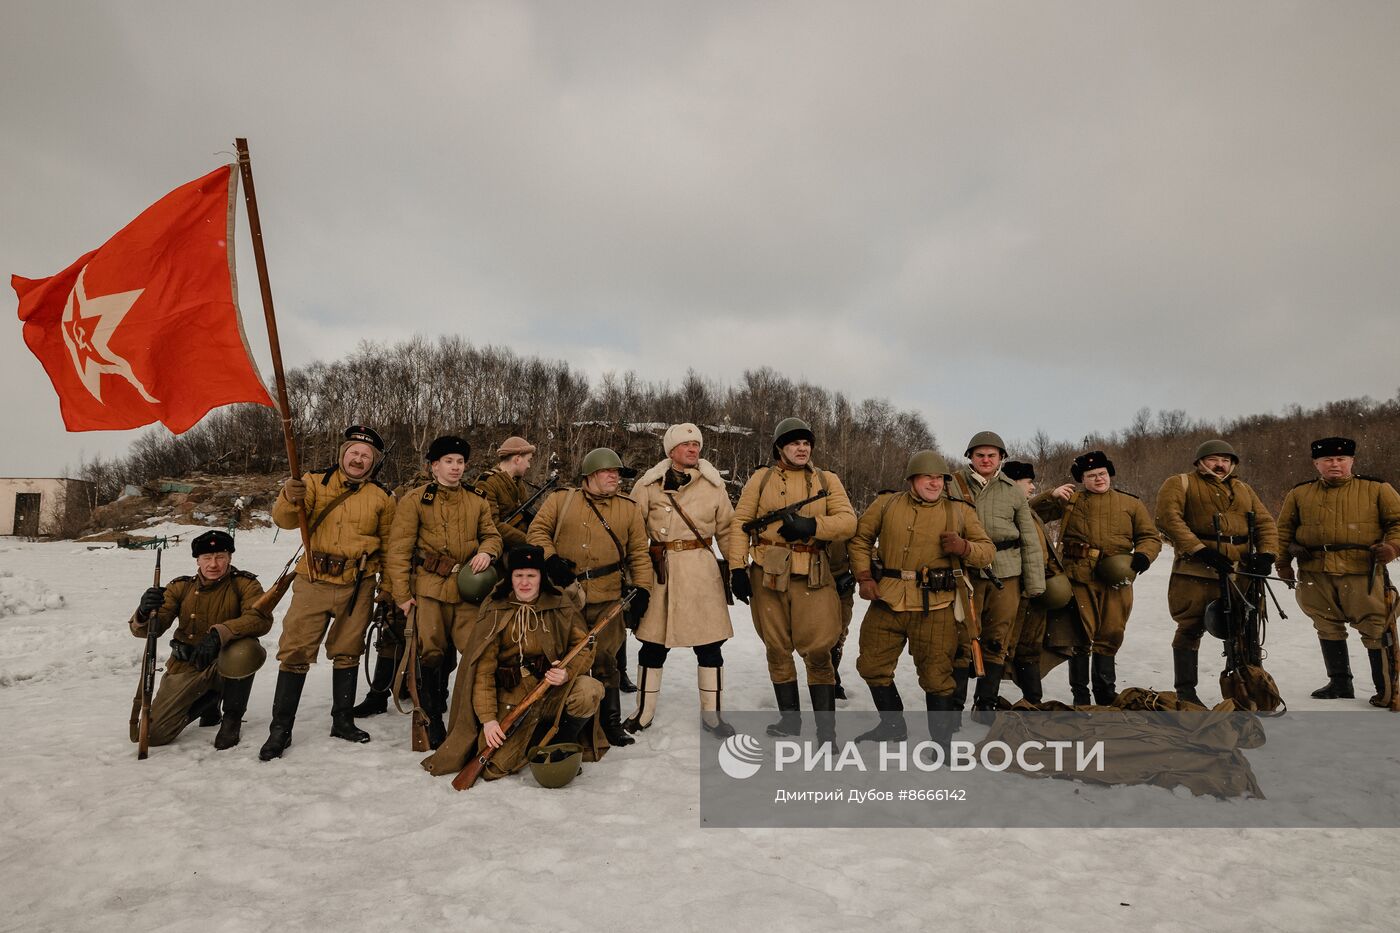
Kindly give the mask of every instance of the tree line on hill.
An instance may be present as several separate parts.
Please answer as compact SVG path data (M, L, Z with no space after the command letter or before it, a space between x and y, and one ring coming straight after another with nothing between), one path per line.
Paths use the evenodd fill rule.
M643 470L662 458L659 439L669 423L695 421L705 433L705 454L737 487L770 458L771 431L777 420L792 415L810 422L818 439L816 462L839 473L859 509L883 489L898 485L909 453L938 445L923 415L878 398L853 401L842 392L785 377L768 367L745 372L735 384L723 384L690 370L678 384L644 381L633 372L605 374L594 383L564 361L520 355L504 347L474 345L455 335L385 344L365 342L344 359L294 368L287 373L289 400L303 470L333 465L345 425L359 422L376 428L387 443L380 479L391 487L411 481L422 473L421 453L438 434L460 434L472 443L471 474L494 465L496 445L514 433L539 446L531 479L537 483L553 467L569 482L583 453L597 446L613 446L630 466ZM1400 394L1391 400L1353 399L1218 422L1191 419L1184 411L1140 411L1127 428L1070 441L1051 439L1043 430L1026 441L1007 437L1010 456L1033 463L1042 489L1070 480L1069 463L1085 450L1102 449L1115 461L1118 487L1152 501L1165 478L1188 469L1197 444L1215 436L1231 441L1242 457L1240 472L1275 511L1289 487L1314 476L1307 447L1311 439L1338 433L1359 442L1357 472L1389 479L1400 474ZM124 457L84 461L78 475L95 483L99 503L114 500L126 486L189 473L286 473L287 461L279 416L266 406L238 405L218 409L182 436L155 428L138 437ZM948 449L950 462L959 466L961 449Z

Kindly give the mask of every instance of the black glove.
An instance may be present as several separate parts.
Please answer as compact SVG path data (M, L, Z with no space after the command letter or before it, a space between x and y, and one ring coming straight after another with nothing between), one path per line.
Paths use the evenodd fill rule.
M159 609L163 604L165 591L163 587L153 586L146 590L140 600L138 608L138 615L144 618Z
M215 661L221 649L221 639L216 631L210 630L201 641L191 652L189 659L199 670L205 670Z
M566 587L574 583L577 577L574 569L575 565L572 561L556 554L548 558L545 562L544 571L546 576L552 584L558 587Z
M1130 563L1131 569L1137 574L1141 574L1147 571L1151 564L1151 560L1145 554L1139 553L1133 553Z
M629 613L635 616L639 620L644 617L649 606L650 595L649 590L639 587L634 590L634 594L629 609Z
M731 591L735 598L746 604L750 602L752 595L752 589L747 569L738 568L730 570L730 583Z
M1233 569L1233 563L1226 555L1210 546L1207 546L1194 554L1198 560L1217 572L1224 573L1230 573Z
M856 581L854 573L848 570L835 575L834 582L839 597L844 598L854 593L856 588Z
M1310 559L1312 555L1312 551L1307 547L1294 542L1288 545L1287 551L1291 558L1301 561Z
M1269 553L1257 552L1246 555L1242 561L1244 573L1266 575L1270 574L1277 559L1275 555Z
M814 518L799 515L792 513L785 513L778 533L787 541L797 541L813 537L816 532L817 524Z

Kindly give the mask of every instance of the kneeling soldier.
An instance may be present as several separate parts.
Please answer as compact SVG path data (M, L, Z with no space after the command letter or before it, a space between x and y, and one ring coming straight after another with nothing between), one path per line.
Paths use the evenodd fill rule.
M272 508L273 521L283 529L297 528L304 505L310 531L310 551L298 562L290 606L283 620L278 655L280 664L269 734L258 756L265 761L280 757L288 746L305 679L322 641L332 665L332 736L359 743L369 742L371 736L354 725L352 710L363 641L373 607L376 576L394 514L394 500L389 491L370 479L383 452L383 441L368 427L353 425L345 430L336 467L287 480Z
M536 744L581 742L594 748L593 759L608 747L596 728L583 734L598 710L605 688L587 674L594 660L592 647L586 646L565 666L560 663L565 654L588 639L588 629L574 601L554 588L544 576L545 556L540 547L527 546L514 549L506 557L507 576L484 603L463 654L454 691L450 734L436 753L423 761L423 767L435 774L456 773L471 754L497 749L482 775L489 780L506 776L525 766L528 749ZM543 681L554 687L530 707L508 737L500 722Z
M1384 567L1400 554L1400 494L1386 481L1352 474L1357 443L1349 438L1331 437L1313 441L1310 452L1320 478L1298 484L1286 495L1279 517L1279 576L1293 581L1292 559L1299 560L1297 602L1312 620L1319 638L1329 682L1311 695L1318 699L1354 698L1354 688L1346 642L1348 624L1356 628L1368 653L1377 694L1371 698L1372 705L1388 706L1390 693L1388 658L1382 637L1388 621Z
M902 700L893 680L897 662L906 644L915 664L928 711L935 714L956 711L954 665L963 647L972 644L968 609L972 586L964 568L990 568L997 553L971 504L948 497L946 486L950 472L945 458L934 450L923 450L911 456L906 471L907 491L880 494L861 516L848 549L861 597L871 602L860 627L857 671L868 685L876 707L881 713L881 724L856 739L899 742L906 739ZM953 716L929 716L932 740L946 744L952 730Z
M465 647L478 607L464 601L457 585L458 572L465 566L481 574L502 553L502 540L495 527L486 500L460 484L471 448L465 439L453 436L442 436L432 441L425 455L432 481L405 492L396 508L385 555L385 571L394 600L404 614L414 610L423 672L420 684L421 703L428 718L429 744L436 749L446 733L442 718L447 709L449 676L457 653Z
M192 553L198 565L197 575L177 577L164 587L150 587L128 625L133 636L145 639L152 625L163 634L178 617L179 623L171 642L172 651L152 702L149 741L152 746L170 744L189 723L198 719L204 725L219 722L219 706L222 698L222 719L214 744L220 750L237 745L255 673L267 655L256 639L271 630L271 616L256 605L264 592L255 575L232 567L233 537L222 531L208 531L192 540ZM139 741L134 729L130 740Z

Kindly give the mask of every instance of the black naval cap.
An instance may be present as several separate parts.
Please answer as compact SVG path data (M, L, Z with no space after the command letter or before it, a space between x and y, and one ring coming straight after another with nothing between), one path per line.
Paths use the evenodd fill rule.
M1355 456L1356 446L1355 440L1349 438L1333 436L1314 440L1311 444L1311 458L1316 459L1335 456Z
M385 450L382 438L373 429L363 425L350 425L344 431L344 440L348 442L359 442L368 444L381 453Z
M197 558L203 554L222 552L233 553L235 549L233 537L224 531L212 530L196 536L191 543L192 556Z

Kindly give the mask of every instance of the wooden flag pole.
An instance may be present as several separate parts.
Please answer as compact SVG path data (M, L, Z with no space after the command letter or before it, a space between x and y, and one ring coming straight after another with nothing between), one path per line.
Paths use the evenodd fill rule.
M257 204L249 152L246 138L235 138L240 173L244 187L245 206L247 212L274 370L279 407L287 454L292 478L301 478L299 459L292 427L286 384ZM303 548L307 556L307 567L313 578L307 515L304 502L298 505L298 518Z

